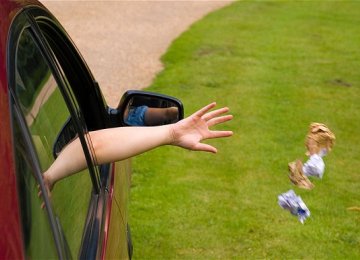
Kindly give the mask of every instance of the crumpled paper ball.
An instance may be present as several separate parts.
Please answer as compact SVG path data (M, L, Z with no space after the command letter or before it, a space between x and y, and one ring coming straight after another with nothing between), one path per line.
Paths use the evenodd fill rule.
M307 207L299 195L298 197L293 190L286 191L288 192L283 193L278 196L278 203L283 209L287 210L293 215L298 217L299 221L303 224L306 218L310 217L310 211Z

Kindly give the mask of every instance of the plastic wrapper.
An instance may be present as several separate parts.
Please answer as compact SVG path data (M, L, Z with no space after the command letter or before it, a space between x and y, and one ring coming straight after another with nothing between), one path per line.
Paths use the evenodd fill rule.
M310 217L310 211L307 207L299 195L298 197L293 190L290 190L278 196L278 203L283 209L287 210L293 215L298 217L299 221L303 224L306 218Z
M304 164L302 169L304 174L307 176L317 177L318 178L322 178L325 169L325 165L323 160L321 156L317 154L313 154L305 164Z

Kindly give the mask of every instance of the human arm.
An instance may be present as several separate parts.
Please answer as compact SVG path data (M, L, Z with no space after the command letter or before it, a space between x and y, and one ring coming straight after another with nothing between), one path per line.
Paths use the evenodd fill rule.
M229 111L227 107L211 111L217 104L214 102L204 107L188 117L174 124L151 127L124 127L112 128L89 132L88 136L95 154L95 164L99 165L107 163L126 159L163 145L172 145L191 150L216 153L217 149L210 145L201 143L202 140L232 136L232 131L213 131L208 128L232 119L232 115L222 115ZM87 164L85 159L79 139L76 139L65 147L58 157L48 170L44 174L44 180L50 191L57 181L86 168Z
M150 107L146 110L144 118L144 125L148 126L152 126L161 125L174 122L178 119L179 111L177 107L157 108Z

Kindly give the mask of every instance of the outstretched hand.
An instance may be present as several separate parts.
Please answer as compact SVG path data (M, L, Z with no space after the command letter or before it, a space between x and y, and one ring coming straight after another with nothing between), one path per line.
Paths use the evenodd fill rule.
M172 144L184 148L191 150L198 151L203 151L215 153L218 152L216 148L208 144L201 143L202 140L217 138L227 137L232 136L233 132L231 131L213 131L208 128L230 120L234 117L231 115L222 115L229 111L228 107L224 107L213 111L209 111L216 106L215 101L199 110L190 116L178 122L172 126L171 130L173 139Z

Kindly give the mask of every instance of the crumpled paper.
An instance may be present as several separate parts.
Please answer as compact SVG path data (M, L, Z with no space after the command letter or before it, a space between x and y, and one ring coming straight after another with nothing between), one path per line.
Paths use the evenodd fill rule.
M301 188L308 189L314 189L314 184L310 181L308 177L313 177L322 178L324 173L325 167L324 162L322 158L329 152L330 152L334 144L335 140L335 136L327 126L321 123L311 123L306 137L305 145L307 149L306 154L310 158L303 164L301 160L297 160L289 163L288 165L289 173L289 178L293 184Z
M305 144L308 149L307 154L305 155L310 156L309 146L311 145L312 141L315 141L317 147L316 148L316 153L321 153L324 149L326 152L330 152L334 144L335 140L336 139L334 133L324 124L315 122L310 124Z
M310 190L314 188L314 185L309 179L303 172L303 165L301 161L299 160L295 161L288 164L289 172L290 172L289 177L290 181L297 186L301 188Z
M290 190L278 196L278 203L283 209L287 210L293 215L297 216L300 222L303 224L306 218L310 217L310 211L307 207L299 195L298 197L293 190Z

